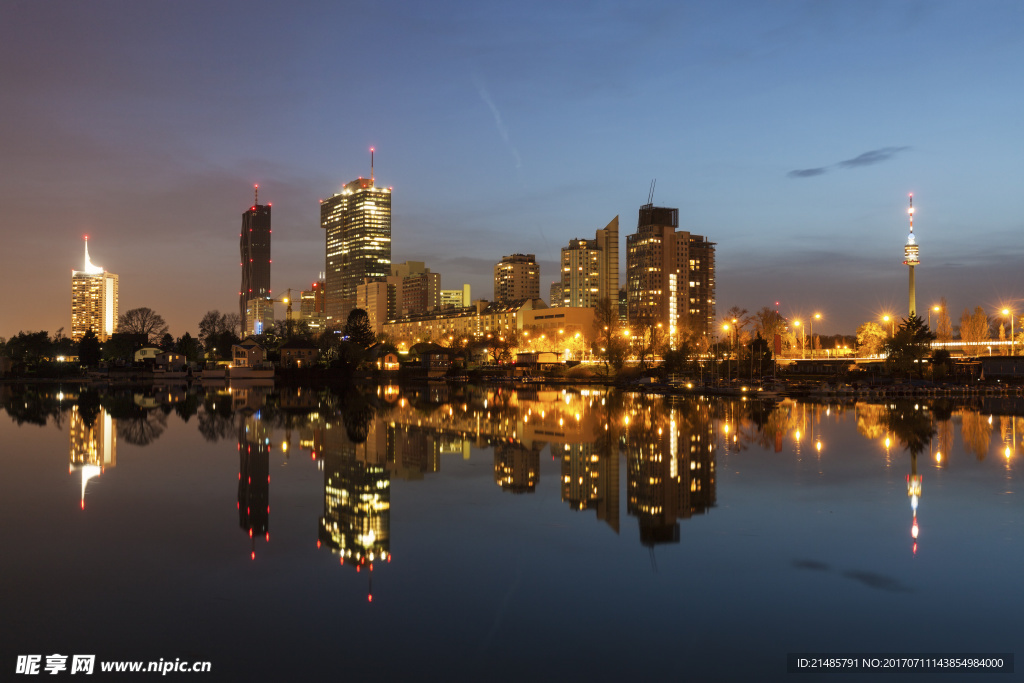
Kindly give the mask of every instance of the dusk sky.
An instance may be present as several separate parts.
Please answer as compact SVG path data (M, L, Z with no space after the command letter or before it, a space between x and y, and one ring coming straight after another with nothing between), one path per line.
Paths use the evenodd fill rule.
M561 247L620 216L622 283L625 279L625 242L656 178L654 204L679 208L681 228L717 242L717 309L775 307L790 318L821 311L816 333L850 333L885 310L907 314L907 269L902 264L908 192L914 194L921 263L917 270L917 307L922 312L945 295L955 324L964 308L1013 306L1024 315L1021 263L1024 228L1024 3L1014 2L403 2L51 2L0 0L0 154L2 337L24 330L70 331L70 275L83 264L83 235L89 234L91 259L120 277L120 311L147 305L165 318L173 335L194 334L205 311L238 312L238 228L258 182L261 202L273 203L272 281L275 294L307 288L325 266L318 202L370 170L369 147L376 147L376 179L393 190L392 260L424 260L449 290L470 282L473 298L493 298L493 263L510 253L536 253L545 301Z

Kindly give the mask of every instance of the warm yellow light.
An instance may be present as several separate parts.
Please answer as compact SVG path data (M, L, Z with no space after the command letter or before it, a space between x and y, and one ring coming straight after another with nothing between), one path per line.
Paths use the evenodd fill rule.
M1010 312L1008 308L1004 308L1003 310L1002 308L1002 314L1005 316L1010 314Z

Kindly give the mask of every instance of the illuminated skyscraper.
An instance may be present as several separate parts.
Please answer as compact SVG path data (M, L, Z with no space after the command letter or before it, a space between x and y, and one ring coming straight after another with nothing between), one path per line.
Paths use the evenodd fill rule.
M242 271L239 298L240 312L243 334L254 331L249 302L255 299L267 299L271 297L271 204L263 205L258 204L258 186L256 186L254 204L244 212L240 235L240 263ZM270 307L272 321L272 303ZM268 306L263 306L261 310L265 310Z
M503 256L502 261L494 266L494 301L498 303L509 302L524 299L540 299L540 282L539 267L533 254L514 254L507 256Z
M356 288L367 280L382 280L391 275L391 188L375 187L371 163L371 175L369 179L360 178L345 185L341 192L320 202L321 227L325 230L326 248L325 294L327 324L343 326L350 311L355 308Z
M88 236L85 237L85 247L84 270L72 272L72 339L78 342L88 330L92 329L101 341L106 341L116 330L118 315L118 276L105 271L101 266L92 265L88 250Z
M601 299L617 297L619 276L619 221L617 216L604 228L596 231L596 236L594 240L575 239L561 249L561 301L556 304L553 297L559 288L552 284L552 306L583 307L594 307Z
M715 245L703 237L678 230L678 209L658 207L648 204L640 207L637 233L627 236L627 257L628 318L631 323L661 323L667 326L671 335L680 328L686 328L697 334L706 334L713 328L715 313Z

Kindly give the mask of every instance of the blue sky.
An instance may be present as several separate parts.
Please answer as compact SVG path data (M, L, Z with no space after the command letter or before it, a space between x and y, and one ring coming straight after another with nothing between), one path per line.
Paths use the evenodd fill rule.
M375 146L377 181L393 188L393 261L424 260L450 289L469 281L475 299L492 297L492 264L507 253L535 253L542 266L542 294L555 276L559 248L620 216L623 244L656 177L655 204L680 208L680 226L717 242L718 309L778 306L787 317L822 311L821 333L848 332L887 309L905 316L907 273L902 265L907 193L914 192L922 264L916 273L919 310L947 297L955 323L964 307L1024 306L1020 269L1024 223L1021 65L1024 61L1024 5L1017 2L623 2L241 3L40 2L3 0L0 27L0 200L5 208L0 228L0 276L7 295L0 316L0 336L23 330L70 328L70 270L82 266L82 234L90 234L92 260L120 276L120 309L148 306L165 316L174 335L192 332L207 309L237 310L237 230L255 182L273 207L273 288L305 288L325 266L317 202L369 170L369 147Z

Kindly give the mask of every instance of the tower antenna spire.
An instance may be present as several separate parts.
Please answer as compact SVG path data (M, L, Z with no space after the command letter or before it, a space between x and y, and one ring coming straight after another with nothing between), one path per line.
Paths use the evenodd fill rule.
M371 157L371 183L373 183L374 179L374 147L370 147Z
M653 204L653 197L656 183L656 179L657 178L653 179L650 187L648 200L648 204Z
M259 204L258 203L258 184L254 184L254 206Z

